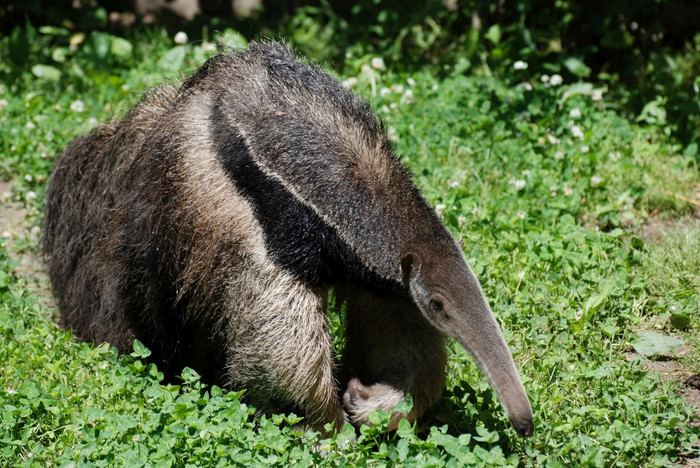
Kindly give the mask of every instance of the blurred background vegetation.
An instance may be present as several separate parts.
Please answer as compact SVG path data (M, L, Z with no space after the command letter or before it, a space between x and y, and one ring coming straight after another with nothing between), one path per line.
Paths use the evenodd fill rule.
M32 71L26 65L38 62L32 53L44 53L43 62L50 66L64 59L76 40L84 40L99 53L105 33L126 38L149 30L148 24L165 25L169 32L185 31L191 41L208 40L215 31L234 30L248 40L264 37L284 37L291 41L296 49L313 60L320 61L345 74L354 74L373 57L382 57L387 67L396 72L409 72L428 68L437 78L465 74L499 77L507 82L545 80L551 75L559 75L567 82L580 80L607 87L608 104L639 124L657 126L678 139L688 153L700 159L697 151L700 129L700 2L689 0L626 0L611 2L600 0L429 0L417 1L379 0L343 1L217 0L6 0L0 7L0 35L9 37L0 50L14 66L0 70L0 77L11 82ZM75 38L77 32L87 32L87 37ZM43 47L29 47L40 41Z

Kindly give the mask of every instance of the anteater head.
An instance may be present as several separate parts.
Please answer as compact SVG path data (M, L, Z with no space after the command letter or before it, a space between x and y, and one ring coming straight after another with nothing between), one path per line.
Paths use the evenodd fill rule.
M514 427L519 434L528 436L533 433L534 427L531 407L510 352L478 281L466 263L454 242L442 241L422 248L418 246L404 253L401 259L401 274L413 300L426 319L445 335L453 337L471 354L490 382Z

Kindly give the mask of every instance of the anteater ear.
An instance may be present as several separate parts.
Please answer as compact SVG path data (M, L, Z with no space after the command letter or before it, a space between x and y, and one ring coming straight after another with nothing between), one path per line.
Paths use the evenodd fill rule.
M420 271L421 265L422 263L419 256L417 254L410 252L405 255L401 260L401 269L403 281L407 283L417 275Z

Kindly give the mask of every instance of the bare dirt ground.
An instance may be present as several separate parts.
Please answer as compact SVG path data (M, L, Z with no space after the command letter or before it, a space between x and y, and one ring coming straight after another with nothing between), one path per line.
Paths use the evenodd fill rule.
M689 424L693 427L700 427L700 375L685 367L678 362L688 353L684 345L676 351L673 356L652 360L643 360L642 365L647 372L654 373L658 372L661 380L666 381L672 380L678 383L680 387L678 392L685 402L695 407L696 419ZM693 216L681 218L659 218L652 216L645 223L641 230L640 235L645 242L661 245L668 240L669 236L679 236L691 231L700 234L700 210L696 210ZM700 458L685 459L682 466L700 468ZM629 361L642 357L634 352L628 352L626 356ZM698 200L694 200L693 206L700 206ZM700 186L697 195L700 200ZM700 447L700 439L695 445Z

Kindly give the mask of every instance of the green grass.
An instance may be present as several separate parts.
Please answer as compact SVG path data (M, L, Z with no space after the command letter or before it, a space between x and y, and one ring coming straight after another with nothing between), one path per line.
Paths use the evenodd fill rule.
M12 38L0 39L0 88L1 178L14 181L10 198L28 209L23 236L0 241L0 465L72 466L207 465L460 466L464 464L574 466L656 466L698 457L697 413L677 395L682 382L645 372L643 356L630 353L639 333L650 329L684 340L687 352L679 361L689 372L700 373L700 345L695 337L700 326L700 236L696 226L683 230L683 217L692 215L692 205L676 197L694 198L693 188L700 180L697 165L661 127L641 127L618 115L606 95L587 84L509 86L496 79L454 75L438 82L428 71L407 76L367 66L343 71L384 117L396 141L396 147L428 199L460 242L502 325L533 403L537 433L530 439L516 437L487 382L462 348L451 342L447 387L442 401L414 426L404 423L394 435L381 433L387 415L376 414L377 428L364 427L354 443L352 430L322 441L317 433L295 433L296 415L256 419L253 408L240 401L241 393L203 386L192 371L184 371L182 386L161 385L161 376L140 347L129 357L103 346L80 343L57 326L44 279L16 261L36 252L36 232L47 178L57 152L71 140L101 122L123 114L152 83L177 80L181 71L193 70L210 53L203 44L177 46L159 30L139 31L127 42L102 33L87 34L75 48L67 31L46 29L29 31L24 39L33 44L22 58L14 57ZM642 236L645 223L662 218L679 229L659 243ZM681 311L691 321L684 331L673 328L670 316ZM342 335L337 314L330 317L334 333Z

